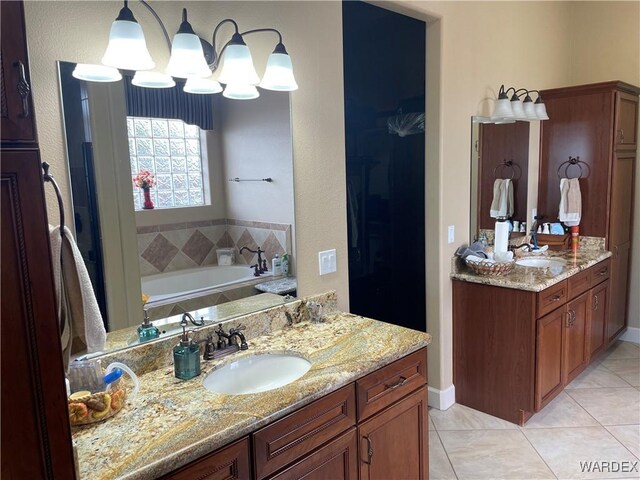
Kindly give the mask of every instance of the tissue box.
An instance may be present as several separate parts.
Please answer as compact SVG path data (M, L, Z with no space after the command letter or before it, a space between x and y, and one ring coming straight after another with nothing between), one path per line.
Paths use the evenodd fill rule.
M223 248L219 249L216 249L217 259L219 266L226 266L234 264L234 252L233 248Z

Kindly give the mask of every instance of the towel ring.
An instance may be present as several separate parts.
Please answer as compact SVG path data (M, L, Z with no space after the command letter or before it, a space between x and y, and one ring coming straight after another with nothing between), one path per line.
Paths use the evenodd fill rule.
M579 156L575 157L570 156L568 160L560 164L557 170L557 174L559 179L566 178L588 178L590 175L590 169L589 164L580 160ZM575 166L579 169L579 173L577 177L569 177L569 170L571 166ZM561 175L564 168L564 177ZM586 175L584 174L586 169Z
M511 169L511 175L509 178L511 180L520 178L521 172L519 165L512 160L507 160L505 159L493 169L493 175L496 180L497 178L498 168L501 174L505 167ZM517 178L516 178L516 173L518 174Z

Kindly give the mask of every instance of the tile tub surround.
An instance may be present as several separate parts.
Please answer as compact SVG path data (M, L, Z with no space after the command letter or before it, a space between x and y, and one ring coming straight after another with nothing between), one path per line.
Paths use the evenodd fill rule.
M541 255L534 255L535 258L561 259L567 263L559 275L555 275L545 269L515 265L514 269L507 275L495 277L481 276L470 271L459 258L453 257L452 262L452 272L449 278L464 281L514 289L539 292L574 275L579 272L588 268L612 256L611 252L603 250L588 250L571 251L551 252Z
M137 230L138 250L141 275L145 276L164 272L168 272L217 264L216 248L234 248L236 263L250 265L256 263L257 256L249 252L238 253L240 248L245 245L255 251L258 245L266 252L262 258L266 258L270 270L271 261L275 254L281 255L285 252L292 253L291 225L231 219L216 219L212 220L140 227Z
M141 390L136 400L108 421L75 430L72 436L78 452L79 478L96 480L117 478L136 479L155 478L197 459L371 372L429 344L432 338L427 334L342 312L326 315L325 323L314 324L304 321L285 328L278 332L262 335L250 341L250 349L216 361L205 361L202 365L203 375L189 381L179 381L173 375L173 367L168 366L141 376ZM244 357L266 352L277 353L294 352L310 360L312 366L308 373L295 382L281 388L259 394L231 396L208 392L202 385L204 376L216 367Z

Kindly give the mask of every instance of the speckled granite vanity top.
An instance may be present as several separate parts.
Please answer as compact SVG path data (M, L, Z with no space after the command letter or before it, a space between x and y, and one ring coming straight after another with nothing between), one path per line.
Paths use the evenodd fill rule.
M456 259L452 264L452 272L450 276L453 279L508 288L538 292L543 290L602 261L611 256L611 252L603 250L580 250L575 253L571 251L552 252L534 257L539 258L558 259L566 263L559 273L555 272L550 269L520 266L516 264L513 270L507 275L495 277L481 276L472 272Z
M169 472L225 445L371 372L429 344L431 335L350 314L339 312L327 315L325 323L313 324L305 321L272 333L249 340L250 349L218 360L202 362L202 375L190 381L180 381L173 376L173 367L166 367L140 376L141 388L137 398L114 417L102 423L75 430L73 436L77 448L80 479L102 480L119 478L134 479L152 479ZM267 352L272 353L290 352L303 356L312 363L311 369L300 379L281 388L263 393L233 396L208 392L202 385L205 375L216 367L243 357Z

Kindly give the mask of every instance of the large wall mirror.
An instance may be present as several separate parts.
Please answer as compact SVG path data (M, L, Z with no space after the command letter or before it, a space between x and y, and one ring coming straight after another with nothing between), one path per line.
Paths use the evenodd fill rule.
M128 78L116 83L84 83L71 76L76 64L62 61L58 63L72 201L72 218L66 224L73 231L86 266L108 334L107 349L123 348L138 342L136 330L143 320L143 295L148 316L164 335L178 333L179 314L192 311L214 320L258 310L285 302L292 297L260 292L256 286L272 279L272 259L288 253L290 274L295 276L295 241L292 144L289 93L262 90L260 98L246 101L224 99L221 95L195 95L182 92L179 84L172 92L134 87ZM256 277L259 246L267 273ZM147 174L152 174L151 188L145 188Z
M470 241L474 241L484 231L491 240L496 218L491 213L495 187L497 182L509 180L513 191L513 199L511 221L522 223L527 221L527 211L529 172L530 126L528 122L517 121L512 123L496 124L482 123L472 117L471 173Z

